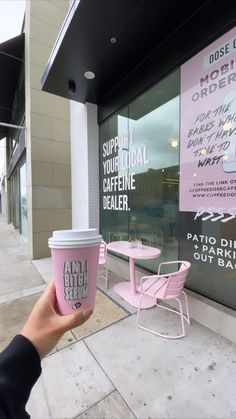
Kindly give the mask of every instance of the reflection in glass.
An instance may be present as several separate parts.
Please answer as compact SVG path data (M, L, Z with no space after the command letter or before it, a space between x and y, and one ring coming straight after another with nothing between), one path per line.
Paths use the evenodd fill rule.
M179 135L179 75L177 70L161 82L145 93L145 101L143 95L103 123L100 129L100 158L101 210L101 228L104 239L109 242L117 240L140 239L145 244L155 247L160 247L162 251L162 257L176 259L178 254L177 237L178 193ZM142 261L138 264L156 272L157 261Z
M27 239L27 197L26 178L26 163L23 163L20 168L20 231L22 236L26 239Z
M147 162L135 168L136 187L135 191L130 192L129 200L131 209L129 227L129 234L138 238L145 244L155 247L160 247L162 251L161 259L178 259L178 253L177 228L178 212L178 189L179 177L178 173L179 155L178 139L179 137L179 97L175 97L166 102L161 105L147 114L145 112L145 103L142 117L132 121L134 144L138 148L145 144L147 149ZM151 261L140 261L141 266L145 267L155 272L157 265L157 260ZM130 105L130 111L133 115L137 100ZM175 142L173 148L173 138Z

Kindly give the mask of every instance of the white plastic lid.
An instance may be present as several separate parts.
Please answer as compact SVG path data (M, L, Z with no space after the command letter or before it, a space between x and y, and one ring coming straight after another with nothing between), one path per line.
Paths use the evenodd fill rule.
M74 229L75 230L60 230L54 231L52 237L48 239L48 244L50 248L73 248L87 246L100 243L102 240L102 236L98 234L98 229L82 229L78 230Z

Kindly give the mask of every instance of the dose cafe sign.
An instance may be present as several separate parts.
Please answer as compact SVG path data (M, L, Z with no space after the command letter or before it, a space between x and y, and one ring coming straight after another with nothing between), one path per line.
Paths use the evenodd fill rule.
M180 211L196 212L195 219L200 218L204 221L206 220L226 222L235 218L236 214L236 28L234 28L184 64L181 68L181 92L180 171Z

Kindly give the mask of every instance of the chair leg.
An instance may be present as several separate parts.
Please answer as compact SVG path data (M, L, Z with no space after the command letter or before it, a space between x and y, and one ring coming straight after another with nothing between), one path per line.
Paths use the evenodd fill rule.
M168 308L160 305L161 304L156 303L156 306L166 310L169 311L173 312L179 315L181 318L182 334L178 335L167 335L160 333L157 332L151 329L145 327L141 325L140 320L141 305L143 296L143 293L140 298L139 307L137 313L137 326L142 329L158 336L163 337L169 339L176 339L181 338L185 336L185 332L184 321L185 319L188 323L188 318L183 314L183 310L181 301L177 298L175 299L178 301L179 305L179 309L180 311Z
M177 314L180 315L180 312L178 310L169 308L170 307L166 307L160 304L155 303L157 304L155 305L163 309ZM183 318L188 322L188 318L184 315L186 314L183 314Z
M172 338L167 335L164 335L157 332L151 329L145 327L141 325L140 320L141 307L142 301L144 294L141 294L139 305L137 313L137 326L142 329L158 336L169 338Z
M106 274L105 272L106 282L106 287L108 290L109 286L109 281L108 274L107 265L105 265L105 270Z
M182 336L178 336L180 337L184 337L185 335L184 319L182 304L180 299L176 298L177 302L178 300L180 311L181 322L182 328Z
M190 320L189 311L187 297L186 293L183 291L182 290L182 295L183 293L185 301L186 315L188 324L190 325Z
M137 321L136 319L137 326L142 328L142 327L139 323L140 314L141 308L141 304L143 296L143 294L141 294L140 297L139 305L137 313Z
M98 279L101 278L105 280L106 284L106 288L109 288L109 281L108 274L107 265L103 265L105 266L105 276L100 274L98 275Z

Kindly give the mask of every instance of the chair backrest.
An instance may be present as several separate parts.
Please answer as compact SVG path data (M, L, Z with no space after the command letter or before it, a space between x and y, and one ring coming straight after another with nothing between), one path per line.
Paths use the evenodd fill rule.
M105 241L103 241L100 243L99 260L99 264L103 264L106 263L107 251L107 245Z
M191 263L186 261L177 261L175 262L180 264L179 270L176 272L171 273L166 275L168 278L165 289L164 293L164 297L167 298L174 298L180 295L181 292L183 288L189 272L190 266L191 268Z

